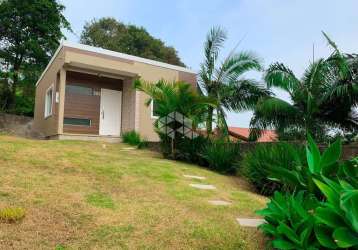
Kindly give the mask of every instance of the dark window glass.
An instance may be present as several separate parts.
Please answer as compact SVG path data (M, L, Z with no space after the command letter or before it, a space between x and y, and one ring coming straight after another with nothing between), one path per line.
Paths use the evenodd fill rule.
M83 86L75 85L66 85L66 93L76 94L81 95L87 95L92 96L94 91L93 90L92 88Z
M152 110L152 116L154 117L158 117L160 116L158 112L158 105L156 101L155 100L151 101L153 102L152 105L153 105Z
M76 118L66 118L65 116L64 120L64 124L66 125L70 125L85 126L91 126L91 121L90 119Z

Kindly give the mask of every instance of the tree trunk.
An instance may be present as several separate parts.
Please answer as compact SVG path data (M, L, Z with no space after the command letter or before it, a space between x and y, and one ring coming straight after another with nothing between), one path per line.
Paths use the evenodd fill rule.
M14 70L14 71L12 87L10 93L10 97L8 103L8 108L10 112L14 112L16 107L16 92L19 78L17 69Z
M213 113L214 109L211 107L209 107L208 110L208 115L206 123L207 135L209 136L212 132L212 127L213 117Z

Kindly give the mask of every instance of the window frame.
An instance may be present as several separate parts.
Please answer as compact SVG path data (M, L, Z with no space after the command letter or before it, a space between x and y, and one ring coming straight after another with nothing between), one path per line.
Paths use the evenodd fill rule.
M44 114L44 118L46 119L52 116L53 114L53 109L54 103L53 105L54 95L54 84L53 84L46 90L45 97ZM47 99L49 95L48 94L51 90L51 97L50 108L49 112L47 112L48 110L48 99Z
M154 99L152 99L151 103L150 107L151 105L151 119L157 119L160 117L155 115L154 114Z
M87 96L95 96L95 89L93 87L85 86L79 83L68 83L70 84L66 84L65 90L66 94L76 95ZM86 94L78 92L72 92L71 93L70 88L79 88L87 89L91 91L91 94Z
M64 125L67 126L71 126L86 127L91 127L92 125L92 119L88 118L84 118L72 117L64 117L63 122ZM89 121L89 125L72 124L67 124L65 123L65 119L74 119L83 120L87 120Z

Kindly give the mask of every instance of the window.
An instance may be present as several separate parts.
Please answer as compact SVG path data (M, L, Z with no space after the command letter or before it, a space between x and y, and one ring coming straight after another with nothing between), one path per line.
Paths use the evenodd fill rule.
M44 114L45 118L46 118L52 115L53 105L53 85L46 91L45 102L45 110Z
M91 126L91 121L90 119L82 118L71 118L65 117L64 120L64 125L68 125L83 126Z
M158 105L156 101L154 100L152 100L151 105L151 118L158 118L159 116L158 109Z
M66 93L68 93L80 95L86 95L90 96L94 95L94 92L92 88L83 86L75 85L66 85Z

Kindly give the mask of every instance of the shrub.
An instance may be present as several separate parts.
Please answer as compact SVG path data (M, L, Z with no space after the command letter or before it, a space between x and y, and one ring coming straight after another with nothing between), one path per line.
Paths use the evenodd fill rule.
M139 148L143 148L147 146L147 142L143 139L141 138L140 134L133 130L134 131L131 131L123 133L122 138L123 142L129 144L133 146L137 146Z
M240 151L239 144L235 143L230 143L225 141L219 140L211 140L203 149L202 157L207 161L209 168L217 171L223 173L235 173L238 165L236 164L240 158Z
M296 189L301 190L298 195L288 193L285 197L280 193L276 192L265 209L257 212L259 215L264 216L268 223L261 226L261 230L266 234L274 238L273 242L273 246L278 249L335 249L339 248L350 249L358 249L358 163L357 158L344 162L339 161L341 153L341 144L339 140L331 145L321 154L317 146L309 135L306 149L307 161L307 167L296 167L291 170L280 168L273 174L283 183L287 183ZM309 199L309 206L305 205Z
M207 165L207 162L203 159L202 154L204 147L208 143L208 139L207 139L201 135L193 139L191 139L184 137L176 137L174 144L175 152L174 156L175 160L179 160L187 162L194 163L201 165ZM173 158L173 155L171 151L172 143L172 139L166 135L158 132L160 139L160 146L162 154L166 158Z
M273 238L272 245L275 249L319 249L319 243L313 234L314 222L314 218L312 214L313 209L317 207L318 201L314 196L305 194L305 192L301 191L295 195L296 194L287 194L285 195L276 191L265 209L258 211L257 214L263 216L268 223L260 225L260 229L267 235Z
M23 208L17 207L10 207L6 208L0 209L0 221L8 223L13 223L19 221L23 219L25 215L25 212Z
M276 191L283 190L287 190L288 187L281 183L267 178L267 177L271 175L272 169L279 167L289 170L293 169L295 165L305 161L305 152L303 146L289 144L282 142L266 144L259 145L253 150L246 153L240 163L241 167L241 173L248 178L248 179L254 186L259 193L265 195L272 195ZM292 156L293 151L297 156L297 160L293 159Z

